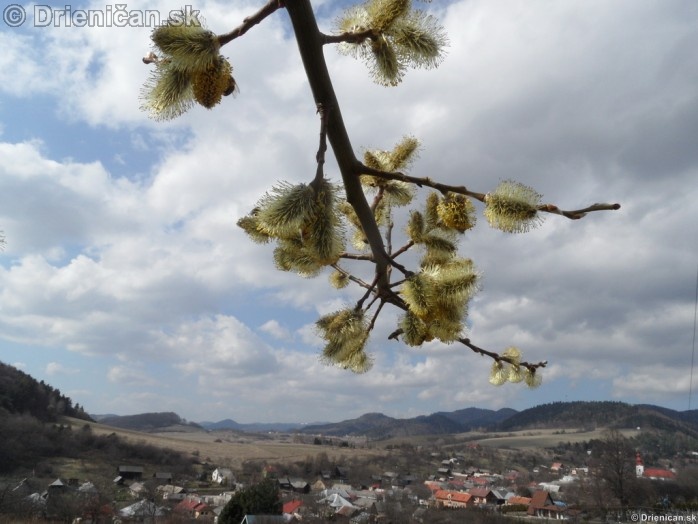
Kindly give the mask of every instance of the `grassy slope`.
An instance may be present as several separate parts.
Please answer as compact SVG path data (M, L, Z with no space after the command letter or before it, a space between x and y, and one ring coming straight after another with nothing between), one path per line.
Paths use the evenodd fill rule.
M301 460L325 451L329 456L339 458L347 456L374 456L383 452L372 449L354 449L285 442L230 431L196 432L189 430L181 432L170 431L159 433L147 433L112 427L92 422L88 422L95 434L100 435L114 433L118 436L134 443L140 442L189 454L197 453L202 460L207 459L214 463L225 463L238 468L244 461L253 460L276 462L291 462ZM75 419L68 419L75 428L81 427L87 422Z

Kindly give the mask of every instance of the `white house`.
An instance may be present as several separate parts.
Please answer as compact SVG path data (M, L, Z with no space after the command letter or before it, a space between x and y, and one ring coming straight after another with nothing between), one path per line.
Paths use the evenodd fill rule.
M218 468L213 471L212 476L212 481L218 484L222 484L233 485L235 482L235 478L233 473L231 469L227 468Z

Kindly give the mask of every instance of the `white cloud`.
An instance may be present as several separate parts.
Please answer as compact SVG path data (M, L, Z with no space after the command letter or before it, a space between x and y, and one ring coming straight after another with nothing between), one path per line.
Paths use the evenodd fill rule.
M132 363L128 365L113 366L108 369L106 377L109 382L124 387L135 386L139 387L152 386L158 385L158 381L154 379L143 370L140 365Z
M291 333L276 320L273 319L266 322L260 326L260 330L269 334L275 338L280 340L288 339Z
M636 366L613 379L614 394L622 398L629 396L647 401L656 402L659 398L663 401L669 399L679 399L687 401L690 389L690 377L683 368L671 367L660 365L652 366ZM685 365L689 364L690 360L686 359Z
M60 363L56 362L49 362L45 368L45 372L48 376L63 375L74 375L80 372L79 370L68 367Z

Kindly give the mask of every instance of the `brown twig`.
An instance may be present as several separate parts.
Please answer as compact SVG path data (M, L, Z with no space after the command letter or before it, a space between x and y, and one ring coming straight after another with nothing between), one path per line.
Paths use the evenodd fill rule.
M458 341L465 345L474 352L483 356L487 356L497 362L505 362L511 365L524 367L533 372L540 368L546 367L548 363L547 361L542 361L537 363L519 362L509 357L507 357L495 352L486 350L475 345L467 338L459 338ZM405 332L401 327L393 332L388 337L389 340L397 340Z
M480 201L484 202L485 194L470 191L464 186L452 186L434 181L430 178L420 178L407 175L401 172L389 172L367 166L361 162L358 171L362 174L366 174L388 180L396 180L416 185L418 187L430 187L439 191L444 194L451 192L467 195Z
M245 18L240 25L229 32L218 36L219 44L222 46L243 35L255 25L259 24L260 22L280 8L284 7L284 3L283 0L269 0L261 9L252 15Z
M366 30L354 32L350 31L335 35L321 34L322 44L349 43L359 44L369 38L374 38L377 36L372 29L366 29Z
M337 264L336 263L329 266L345 275L350 280L360 286L366 289L371 290L374 286L369 284L355 276L350 273Z
M343 119L323 52L323 36L318 27L312 7L309 0L289 0L285 7L291 21L304 68L315 103L333 107L327 123L327 137L336 159L344 185L347 202L352 206L360 223L374 257L375 273L378 278L377 289L378 294L389 293L388 267L391 259L386 252L382 237L364 193L358 175L362 172L356 168L361 164L356 157Z
M388 172L366 166L367 165L361 164L361 174L366 174L388 180L394 180L401 181L413 184L419 187L430 187L439 191L443 194L450 192L469 196L479 201L484 203L486 198L486 194L470 191L464 186L454 186L436 182L427 177L423 178L413 177L400 172ZM544 204L538 207L539 211L560 215L573 220L583 218L588 212L600 211L617 210L621 208L620 203L608 204L596 203L586 208L572 211L561 210L556 206L552 204Z
M484 356L487 356L498 362L505 362L512 365L524 367L533 372L539 368L547 367L547 361L542 361L534 364L527 362L519 362L511 358L498 354L498 353L486 350L475 345L467 338L460 338L457 340L469 348L474 352Z
M321 124L320 129L320 135L318 151L316 155L317 166L316 175L312 185L320 184L324 178L324 172L325 154L327 150L327 127L328 115L331 109L320 103L317 106L317 111L320 115Z
M555 214L558 214L574 220L583 218L587 213L595 211L618 210L622 206L618 203L611 204L601 203L596 203L583 209L570 211L561 210L556 206L552 204L546 204L538 207L539 210Z

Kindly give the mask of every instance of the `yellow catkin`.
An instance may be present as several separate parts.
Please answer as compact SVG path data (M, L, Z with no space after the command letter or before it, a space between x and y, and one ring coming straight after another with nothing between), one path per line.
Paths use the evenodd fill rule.
M389 29L397 19L409 12L411 5L411 0L374 0L367 5L367 9L370 27L378 32L383 32Z
M475 214L475 208L471 201L466 196L458 194L450 194L437 204L437 213L443 225L449 228L454 229L462 233L474 227L476 221Z
M195 73L192 78L192 85L195 100L204 107L211 109L221 101L223 95L229 90L231 74L232 69L227 59L220 57L216 63L202 70Z

